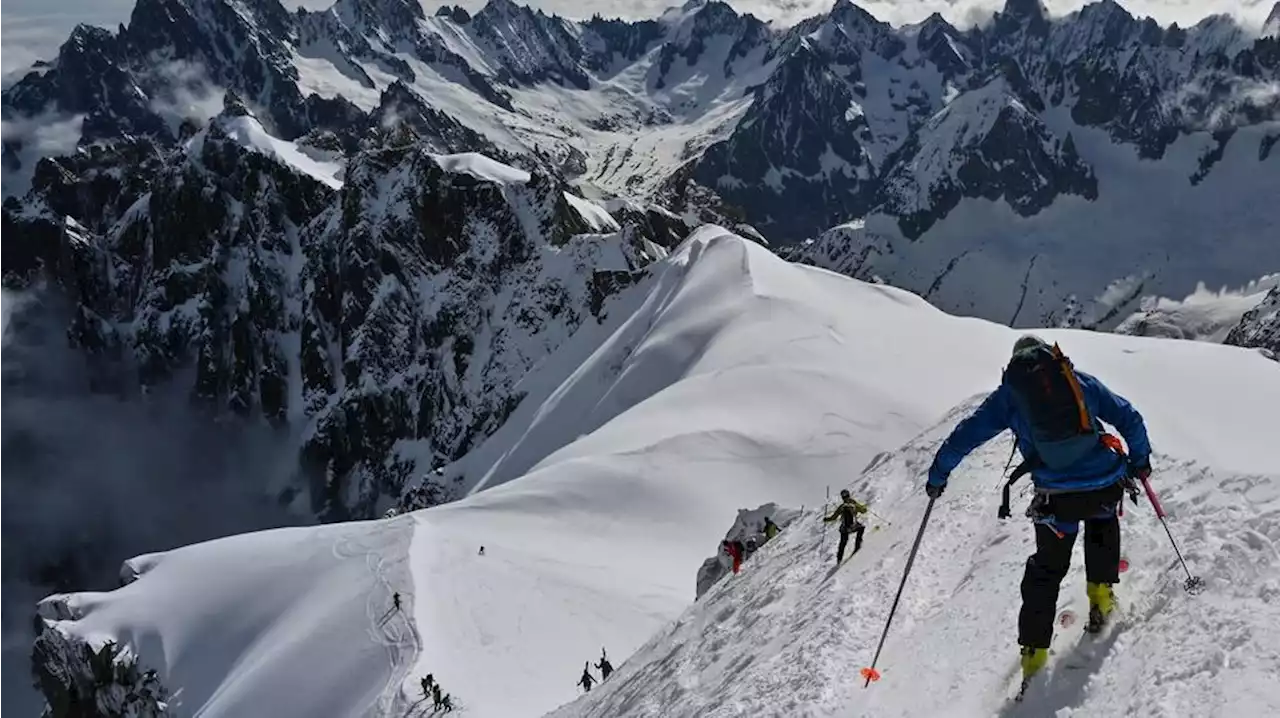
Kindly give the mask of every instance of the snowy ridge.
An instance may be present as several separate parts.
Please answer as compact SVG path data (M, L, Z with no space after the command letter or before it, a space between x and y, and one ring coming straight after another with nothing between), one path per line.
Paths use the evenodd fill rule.
M283 141L268 134L256 117L250 114L226 118L218 124L219 129L229 138L248 149L267 155L335 190L341 188L342 163L319 161L301 151L296 143ZM207 128L195 136L189 143L188 152L195 156L199 156L208 133Z
M455 469L489 487L463 500L417 514L408 563L415 575L392 583L414 615L423 646L402 690L416 699L416 678L429 670L477 716L536 715L574 697L572 676L603 644L620 660L692 600L696 570L742 505L813 503L833 476L859 466L913 434L951 403L979 389L1001 351L981 350L948 378L929 374L929 354L910 349L912 338L929 335L958 346L971 332L1003 336L999 327L947 317L911 295L784 263L757 245L708 228L659 266L650 279L620 295L604 324L588 324L520 384L528 396L499 432ZM346 575L350 589L385 611L388 591L336 571L357 570L355 563L331 564L324 551L340 534L369 545L384 521L296 532L310 548L301 556L278 532L221 541L170 553L125 589L87 600L79 619L54 622L51 629L94 642L113 635L129 642L172 692L188 684L183 710L230 716L255 694L282 716L307 715L307 706L269 697L271 682L245 678L232 693L216 689L242 648L271 663L307 665L273 641L245 645L227 639L198 660L176 646L203 644L205 633L227 631L220 610L243 611L252 590L290 601L261 605L253 620L286 627L273 634L284 645L294 631L348 642L345 631L371 631L365 605L336 596L323 601L324 611L293 611L288 606L307 605L307 586L323 587L329 575ZM225 580L226 590L188 601L179 594L200 587L167 579L211 570L232 571L243 561L237 547L258 557L255 567L289 562L290 571ZM333 683L336 706L374 705L387 673L362 651L351 671L367 684ZM328 664L345 665L347 644L306 645ZM163 628L145 624L153 600L170 605ZM492 692L485 676L505 674L513 691ZM907 381L923 387L919 394L897 395L884 389ZM402 561L398 542L379 555L390 566ZM326 699L329 681L311 687L317 705ZM83 602L83 598L51 598L50 605ZM318 629L321 622L347 625L342 630ZM628 545L628 561L618 561L618 546ZM782 413L775 408L789 403L803 409ZM127 640L142 635L159 636L157 642Z
M187 686L182 710L232 716L245 706L270 706L274 716L300 716L328 700L349 716L380 705L402 712L418 698L417 678L431 671L471 716L536 716L574 697L573 679L604 644L615 661L641 650L568 715L711 715L774 710L781 694L795 714L830 715L870 696L903 696L933 703L878 704L899 713L951 704L992 708L1006 665L945 690L858 692L846 678L871 643L921 501L917 493L929 450L958 413L891 458L888 453L996 379L1015 333L996 325L944 315L907 293L785 263L753 243L707 227L618 298L604 323L585 326L521 383L527 399L486 443L454 468L486 488L460 501L392 520L248 535L174 551L143 562L141 578L114 593L51 598L42 609L52 631L93 644L114 636L129 644L171 692ZM1205 604L1255 630L1241 650L1265 641L1275 611L1260 597L1227 606L1217 596L1258 594L1275 526L1266 517L1276 493L1248 475L1278 472L1266 438L1266 414L1280 397L1280 379L1262 356L1227 347L1065 331L1050 335L1145 410L1157 446L1166 502L1178 513L1195 501L1205 508L1183 532L1212 589ZM885 658L885 688L910 676L912 641L944 658L932 676L958 675L972 657L938 649L970 636L998 656L1008 633L972 616L1004 622L1012 607L1025 527L996 524L989 477L1008 452L998 443L956 475L919 568L920 584ZM871 463L875 468L853 488L894 524L872 534L852 573L822 586L813 510L754 557L741 576L725 580L673 625L693 596L696 570L742 507L767 503L815 506L834 477L853 475ZM1178 611L1158 527L1130 528L1134 583ZM389 652L379 620L399 591L421 642ZM226 576L215 593L181 577L207 574L213 565ZM1211 569L1201 559L1216 547L1242 557ZM697 683L671 676L672 665L696 665ZM1196 624L1182 640L1207 641L1211 625ZM227 611L244 614L246 631L227 630ZM1134 634L1163 652L1167 633ZM949 372L935 372L938 346L948 347ZM294 680L308 681L306 705L295 700ZM312 665L344 680L311 680ZM512 690L491 691L493 674ZM1127 676L1106 690L1131 690ZM246 643L250 628L270 638Z

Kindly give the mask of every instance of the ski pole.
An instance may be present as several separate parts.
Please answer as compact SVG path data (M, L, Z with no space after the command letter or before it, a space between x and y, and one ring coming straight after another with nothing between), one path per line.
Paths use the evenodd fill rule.
M822 535L820 540L819 553L819 559L824 555L826 532L827 528L824 524L822 527ZM821 519L825 519L827 507L830 497L830 488L827 484L826 491L826 498L822 507Z
M864 687L868 687L871 682L878 680L880 676L875 667L884 644L891 624L897 608L928 522L936 497L931 497L926 508L921 524L905 565L903 576L892 605L870 667L862 669L861 674L866 680Z
M1197 595L1205 586L1204 581L1199 577L1192 575L1168 526L1163 508L1151 486L1148 479L1144 477L1142 481L1146 494L1152 504L1156 514L1163 526L1174 550L1187 576L1184 588L1190 595Z
M868 513L875 517L891 527L892 523L886 519L875 512L870 510L868 506Z

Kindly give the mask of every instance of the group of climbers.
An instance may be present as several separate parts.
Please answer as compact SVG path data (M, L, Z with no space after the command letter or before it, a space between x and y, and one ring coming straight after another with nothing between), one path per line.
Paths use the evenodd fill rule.
M727 539L722 542L721 548L731 560L733 573L738 574L742 564L762 546L778 534L780 529L770 516L766 516L756 534L747 536L745 540L739 539Z
M443 693L440 684L436 681L431 673L422 678L420 683L423 694L421 701L426 701L429 697L433 703L433 711L440 713L448 713L454 710L453 700L450 694Z
M583 672L577 684L585 691L589 692L594 684L608 679L613 671L613 667L607 658L605 649L602 646L602 652L600 661L594 666L601 671L601 678L597 680L590 671L592 665L590 661L585 662Z

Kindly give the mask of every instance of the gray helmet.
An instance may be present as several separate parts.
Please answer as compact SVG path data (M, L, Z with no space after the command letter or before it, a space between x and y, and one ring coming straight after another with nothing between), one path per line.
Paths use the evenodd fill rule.
M851 500L851 495L848 489L841 489L840 495L843 500Z
M1012 355L1016 357L1020 354L1026 353L1030 353L1042 348L1049 349L1049 344L1042 339L1034 335L1028 334L1020 337L1015 343L1013 347Z

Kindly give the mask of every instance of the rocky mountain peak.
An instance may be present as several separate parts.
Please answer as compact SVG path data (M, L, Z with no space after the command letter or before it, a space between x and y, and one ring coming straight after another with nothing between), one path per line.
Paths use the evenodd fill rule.
M400 32L412 28L417 21L425 19L425 13L420 2L416 0L337 0L332 9L349 23L358 26L362 25L392 29Z
M1261 33L1261 37L1280 39L1280 2L1276 2L1263 25Z
M1008 17L1026 20L1043 20L1048 18L1048 11L1042 0L1007 0L1001 13Z
M1245 314L1240 323L1228 335L1224 343L1238 346L1258 348L1265 351L1273 359L1280 361L1280 286L1270 290L1259 305Z
M966 37L939 14L935 12L920 25L916 39L917 50L932 62L947 76L951 77L965 73L972 68L972 49L968 47Z
M232 90L229 90L224 93L222 115L228 117L254 116L252 111L248 107L240 96Z
M1050 27L1048 10L1041 0L1007 0L1002 12L997 13L993 29L998 36L1005 36L1016 35L1023 32L1036 37L1042 37L1048 33Z
M504 19L514 18L526 13L532 14L532 10L511 0L488 0L482 8L475 14L474 19L484 19L488 21L497 21Z

